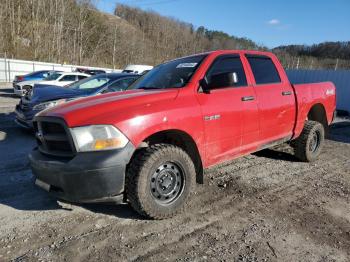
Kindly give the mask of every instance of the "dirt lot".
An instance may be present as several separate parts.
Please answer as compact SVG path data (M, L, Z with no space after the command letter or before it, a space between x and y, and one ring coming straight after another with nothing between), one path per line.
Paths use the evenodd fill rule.
M312 164L298 162L290 153L291 149L287 146L274 150L267 150L245 157L206 171L206 183L202 186L198 186L189 207L185 213L172 219L161 221L143 220L128 205L112 206L90 205L76 206L50 199L47 194L34 186L26 155L35 144L32 134L20 130L13 123L13 110L17 99L12 97L11 90L2 88L0 95L0 261L113 261L214 261L350 261L350 122L340 119L338 123L333 125L331 139L326 141L325 149L319 160Z

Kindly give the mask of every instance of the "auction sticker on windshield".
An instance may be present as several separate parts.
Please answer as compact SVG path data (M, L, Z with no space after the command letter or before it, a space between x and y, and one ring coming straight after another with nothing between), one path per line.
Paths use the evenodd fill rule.
M182 63L176 66L178 67L175 68L191 68L195 67L198 63Z

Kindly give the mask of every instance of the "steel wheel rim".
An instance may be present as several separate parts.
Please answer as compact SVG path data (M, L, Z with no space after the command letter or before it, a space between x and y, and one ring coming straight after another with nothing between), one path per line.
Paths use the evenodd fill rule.
M319 131L315 131L312 136L309 144L309 148L310 152L316 152L318 149L320 145L320 138L321 136Z
M152 175L150 182L150 188L152 197L159 203L163 205L169 204L177 200L182 194L185 183L184 173L181 167L177 164L173 162L166 162L158 167Z

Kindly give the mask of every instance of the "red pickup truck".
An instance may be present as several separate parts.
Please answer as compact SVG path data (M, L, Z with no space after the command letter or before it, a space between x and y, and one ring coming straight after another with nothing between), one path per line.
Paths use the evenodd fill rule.
M292 144L296 156L303 161L314 161L320 154L328 127L333 119L336 105L335 86L329 82L313 84L291 85L277 57L268 52L228 50L212 52L185 57L161 64L142 77L125 92L100 95L69 102L42 112L34 119L38 147L33 150L29 157L36 184L62 199L73 202L113 202L117 203L128 201L137 212L150 218L159 219L170 217L183 209L194 184L203 182L203 169L213 165L286 142Z

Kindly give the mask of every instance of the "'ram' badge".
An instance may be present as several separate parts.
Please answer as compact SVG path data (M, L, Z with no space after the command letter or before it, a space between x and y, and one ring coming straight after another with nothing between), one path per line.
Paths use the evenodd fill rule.
M219 115L213 115L209 116L204 116L204 120L206 121L217 120L221 118L221 116Z

